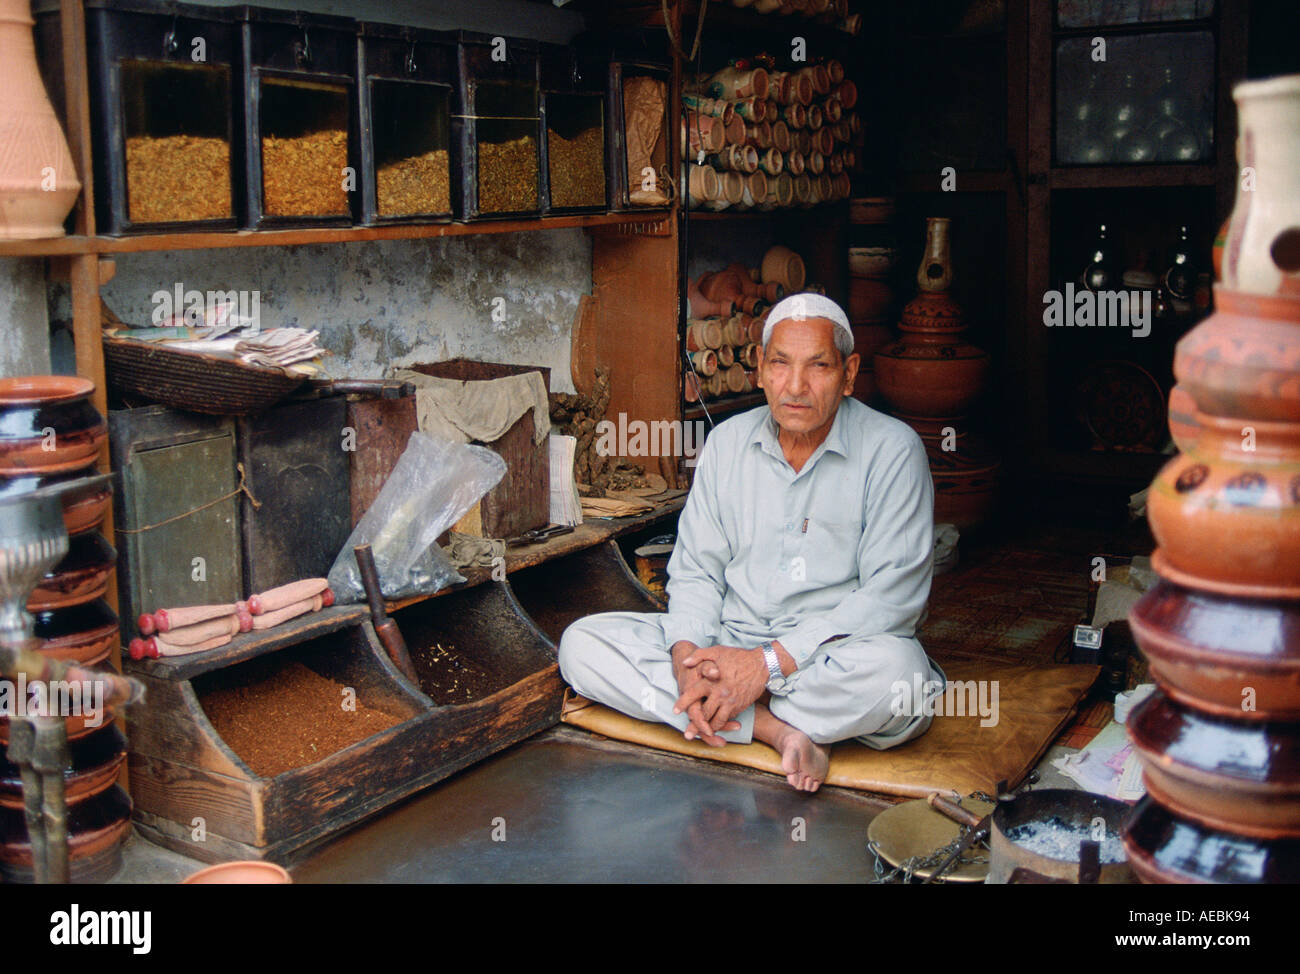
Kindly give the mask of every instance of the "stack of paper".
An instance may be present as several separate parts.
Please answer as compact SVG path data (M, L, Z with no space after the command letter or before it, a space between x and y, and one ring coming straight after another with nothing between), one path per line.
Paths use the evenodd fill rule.
M582 512L574 474L576 446L576 437L552 433L549 438L550 486L550 523L556 525L576 526L582 524Z

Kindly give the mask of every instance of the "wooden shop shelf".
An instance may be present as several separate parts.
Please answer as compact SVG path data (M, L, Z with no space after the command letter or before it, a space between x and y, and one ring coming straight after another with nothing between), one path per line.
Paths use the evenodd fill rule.
M565 628L577 619L593 613L614 611L661 612L665 605L646 589L630 569L615 541L610 541L519 572L508 581L519 603L550 640L557 644Z
M761 389L728 398L712 400L706 403L708 415L714 418L757 407L766 404L766 395ZM698 402L683 409L683 420L688 421L705 419L705 409Z
M396 240L509 233L571 228L590 228L659 223L669 218L670 211L595 213L469 223L440 223L339 227L308 227L291 229L169 233L119 237L93 236L70 236L40 240L0 241L0 257L68 256L138 252L325 244L380 240Z
M1100 189L1187 186L1214 187L1219 179L1218 167L1213 164L1190 164L1110 165L1083 167L1059 167L1051 169L1047 175L1051 189Z
M312 846L409 795L558 722L563 689L553 647L521 609L506 585L495 583L457 592L439 601L412 606L394 616L403 631L421 680L418 686L396 670L383 651L362 608L352 622L257 658L220 662L191 677L135 669L146 686L146 700L129 714L130 772L137 827L152 841L207 861L257 858L289 863ZM308 742L294 736L291 681L322 679L354 692L357 708L385 712L394 723L305 765L275 772L264 763L279 756L258 740L263 733L282 751ZM262 751L259 758L237 752L215 726L236 719L258 737L241 745ZM302 707L334 707L323 697L303 697ZM196 819L202 819L203 839L195 841Z

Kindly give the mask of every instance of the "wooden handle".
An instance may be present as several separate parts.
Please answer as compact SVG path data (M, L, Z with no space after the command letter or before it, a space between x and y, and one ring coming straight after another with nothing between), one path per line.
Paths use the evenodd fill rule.
M166 631L165 642L177 646L189 646L199 644L219 636L232 636L237 633L251 628L252 618L246 615L241 619L237 614L230 614L191 625L174 628Z
M252 624L253 630L259 631L271 628L283 622L305 613L320 610L325 604L324 594L318 594L310 597L253 617ZM332 592L330 598L332 603Z
M312 578L289 583L252 596L247 601L248 611L255 616L271 612L308 599L326 590L328 586L328 580L324 578Z
M968 810L946 799L938 792L933 792L927 799L930 805L945 816L963 825L975 827L981 824L982 818Z
M140 632L146 636L157 632L165 633L172 630L222 616L236 614L236 604L212 604L160 609L156 613L142 615L138 621Z

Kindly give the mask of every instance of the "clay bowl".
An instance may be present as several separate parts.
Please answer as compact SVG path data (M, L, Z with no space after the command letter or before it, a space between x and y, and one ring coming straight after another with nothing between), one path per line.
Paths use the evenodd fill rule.
M1265 840L1212 830L1183 818L1166 809L1147 796L1137 806L1124 832L1124 844L1132 869L1143 883L1300 883L1300 839Z
M33 613L35 637L44 641L38 650L46 655L56 659L88 665L100 662L109 656L113 642L118 634L118 617L103 599L95 599L85 603Z
M68 837L70 878L73 883L101 883L111 878L121 866L121 844L130 827L131 800L119 786L114 785L97 795L68 808ZM33 859L23 811L0 808L0 878L9 883L33 883Z
M95 732L69 744L71 765L64 775L66 803L70 806L98 795L112 786L117 779L119 769L126 759L127 749L125 737L115 724L104 724ZM0 757L0 807L22 810L24 806L20 769L6 760Z
M93 489L74 492L65 497L63 503L63 517L65 529L70 536L97 528L103 521L112 499L111 483L104 482ZM63 473L53 474L30 473L11 476L0 476L0 499L10 496L29 493L35 490L63 482L79 479L94 471L79 469Z
M101 730L106 726L114 722L116 715L116 707L106 704L101 720L92 725L87 723L87 717L83 715L70 715L65 718L65 725L69 741L78 740ZM7 717L0 717L0 749L7 748L9 737L9 721ZM93 672L115 673L110 663L105 662L88 668Z
M183 879L181 884L291 884L292 880L288 872L280 866L269 862L253 860L222 863L198 871Z
M116 551L98 532L89 532L70 538L68 554L38 584L26 605L31 612L60 608L93 600L103 595L116 563Z
M1247 722L1206 717L1173 701L1157 690L1133 710L1126 724L1130 739L1143 761L1144 780L1149 795L1181 816L1206 827L1264 839L1300 838L1300 724Z
M895 212L895 200L891 197L869 197L867 198L855 198L850 201L850 222L854 224L877 224L888 223L893 219Z
M1243 600L1200 591L1160 581L1130 609L1129 620L1134 635L1148 661L1152 675L1172 698L1213 715L1245 720L1300 721L1300 603L1286 600ZM1243 691L1247 687L1254 688L1254 711L1243 711Z
M107 433L106 423L89 401L95 386L89 380L68 376L30 376L0 380L0 475L9 476L31 472L56 473L81 469L94 463Z
M848 249L850 274L860 277L879 279L887 278L896 261L896 251L890 247L852 247Z

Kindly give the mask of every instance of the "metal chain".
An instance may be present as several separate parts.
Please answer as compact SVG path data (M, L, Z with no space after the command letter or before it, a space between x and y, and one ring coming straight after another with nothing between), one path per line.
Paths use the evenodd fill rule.
M923 856L911 856L886 873L883 865L885 861L876 842L869 840L868 847L875 857L873 884L891 883L901 876L904 884L910 883L918 870L938 865L956 850L969 832L969 828L962 826L958 835L950 843ZM954 865L967 864L985 864L989 862L987 856L961 857Z

